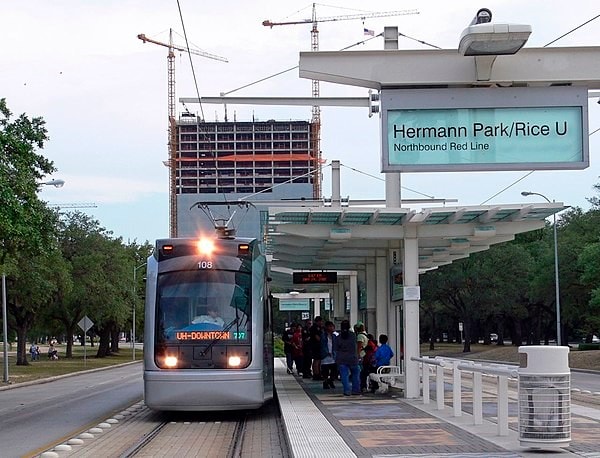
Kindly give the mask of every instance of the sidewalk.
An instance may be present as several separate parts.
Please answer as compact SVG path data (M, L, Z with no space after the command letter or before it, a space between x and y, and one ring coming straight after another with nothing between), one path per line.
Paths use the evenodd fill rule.
M426 457L538 457L549 453L555 456L580 456L588 458L600 458L600 408L572 405L572 441L570 447L563 449L552 449L548 452L523 448L519 446L517 427L517 403L512 401L509 406L510 428L509 436L498 437L495 421L495 403L488 399L484 399L484 424L480 426L473 425L472 417L467 413L471 407L467 394L463 392L463 416L454 418L448 404L443 411L435 411L435 404L424 405L421 400L404 400L398 390L385 395L369 394L350 398L342 396L341 385L332 390L323 390L321 382L299 378L286 374L283 362L276 360L276 384L283 416L291 448L295 456ZM338 452L333 455L321 444L326 444ZM451 391L446 391L446 399L451 400Z

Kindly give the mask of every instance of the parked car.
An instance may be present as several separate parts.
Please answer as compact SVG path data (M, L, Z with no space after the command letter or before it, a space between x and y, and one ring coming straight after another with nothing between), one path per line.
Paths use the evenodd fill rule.
M490 337L491 342L497 342L498 340L498 334L494 333L492 333L491 332Z

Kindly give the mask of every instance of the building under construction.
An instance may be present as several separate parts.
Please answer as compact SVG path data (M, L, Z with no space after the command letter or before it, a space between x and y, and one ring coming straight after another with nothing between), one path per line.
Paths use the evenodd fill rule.
M255 204L262 200L311 199L320 195L320 157L314 135L314 128L310 122L302 121L204 122L193 116L182 115L176 124L177 149L176 153L174 190L176 195L177 217L177 237L191 236L212 229L212 222L194 204L199 201L210 202L233 202L243 198ZM259 205L245 214L238 214L233 220L239 235L255 237L260 235L261 212L267 209ZM224 207L222 213L232 210ZM228 215L219 215L226 219Z

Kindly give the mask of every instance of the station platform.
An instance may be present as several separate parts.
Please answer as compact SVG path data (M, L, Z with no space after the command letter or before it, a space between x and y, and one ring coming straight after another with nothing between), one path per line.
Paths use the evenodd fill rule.
M495 402L484 399L484 420L482 425L474 425L472 418L468 413L470 404L466 393L463 393L463 415L455 418L449 405L452 397L451 387L446 387L446 409L439 411L435 409L435 403L424 405L422 400L408 400L403 398L400 390L392 389L384 394L367 393L359 396L344 396L339 382L334 389L323 389L322 382L287 374L283 359L275 359L275 381L278 399L291 453L295 457L450 457L492 458L537 457L548 455L555 457L579 456L589 458L600 458L600 405L591 403L586 406L571 404L572 442L565 448L532 449L520 447L517 429L517 401L512 399L509 405L509 436L498 436L495 412Z

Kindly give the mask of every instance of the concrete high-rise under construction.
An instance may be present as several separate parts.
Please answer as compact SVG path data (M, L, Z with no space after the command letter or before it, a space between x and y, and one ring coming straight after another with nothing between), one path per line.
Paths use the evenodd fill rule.
M321 175L314 172L320 167L315 149L311 123L307 121L282 121L278 120L242 122L203 122L194 117L182 116L176 123L177 140L175 186L177 213L177 237L195 236L213 231L213 223L201 208L193 205L198 202L234 202L242 199L252 202L256 207L239 209L235 206L210 207L214 217L226 220L236 208L237 212L232 221L239 236L260 237L261 220L266 220L266 206L260 206L256 202L297 199L313 199L320 183L315 182Z

